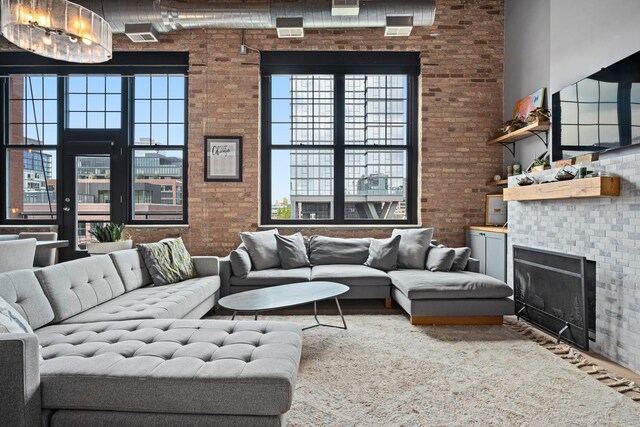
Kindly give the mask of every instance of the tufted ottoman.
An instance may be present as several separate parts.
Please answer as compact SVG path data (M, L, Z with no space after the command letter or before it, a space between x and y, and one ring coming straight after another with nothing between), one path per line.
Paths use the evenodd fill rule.
M251 322L216 320L162 320L154 319L80 324L61 324L44 327L36 331L44 359L40 367L42 399L42 408L56 410L50 421L51 425L81 425L88 420L101 425L129 425L191 423L195 425L280 425L291 404L301 352L302 341L300 327L290 323L263 321Z

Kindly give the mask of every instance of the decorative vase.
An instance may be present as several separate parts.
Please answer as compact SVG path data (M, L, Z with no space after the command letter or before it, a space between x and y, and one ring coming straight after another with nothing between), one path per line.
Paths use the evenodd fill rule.
M87 243L86 246L87 250L90 255L97 255L106 254L117 251L122 250L131 249L133 244L132 240L127 240L115 242L95 242Z

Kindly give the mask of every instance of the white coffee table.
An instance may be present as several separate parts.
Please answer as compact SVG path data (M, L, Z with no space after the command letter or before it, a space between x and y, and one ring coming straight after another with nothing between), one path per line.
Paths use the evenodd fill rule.
M349 290L348 286L334 282L318 281L316 282L305 282L274 286L232 294L221 298L218 303L221 307L233 310L232 321L239 312L253 312L255 321L260 312L295 306L313 302L314 308L314 318L317 324L302 329L307 329L319 326L332 327L342 329L348 329L337 297ZM320 323L317 316L317 302L334 297L339 314L342 320L343 326L337 326Z

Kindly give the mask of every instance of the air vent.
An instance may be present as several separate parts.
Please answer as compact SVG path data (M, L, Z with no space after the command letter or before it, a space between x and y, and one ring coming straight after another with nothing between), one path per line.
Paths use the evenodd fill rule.
M387 16L386 21L385 33L383 34L386 36L410 36L413 26L413 17L409 16Z
M125 33L129 38L132 41L136 43L141 43L158 42L158 33L155 29L152 24L125 24Z
M277 18L276 23L277 33L279 38L299 38L304 37L303 18L301 17L296 17L294 18Z
M331 16L355 16L359 15L359 0L332 0Z

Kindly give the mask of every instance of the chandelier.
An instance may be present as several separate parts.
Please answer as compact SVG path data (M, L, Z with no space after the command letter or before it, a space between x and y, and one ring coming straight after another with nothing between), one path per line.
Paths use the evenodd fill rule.
M112 50L112 30L109 24L99 15L80 5L64 0L0 0L0 27L3 36L16 45L24 49L39 55L69 62L86 63L99 63L107 61L111 58Z

